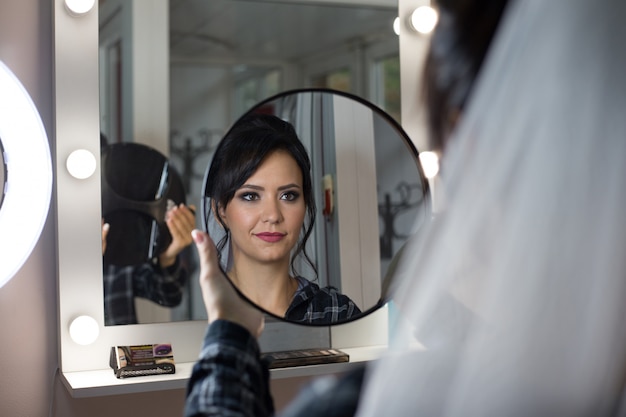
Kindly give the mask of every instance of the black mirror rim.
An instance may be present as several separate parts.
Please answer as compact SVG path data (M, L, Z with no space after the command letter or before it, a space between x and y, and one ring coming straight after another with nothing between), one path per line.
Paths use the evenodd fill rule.
M257 109L269 103L284 97L304 93L324 93L342 96L359 103L370 109L389 123L404 141L416 163L422 187L422 193L423 201L428 205L430 193L429 184L425 176L418 157L419 153L416 147L400 124L384 110L367 100L354 94L327 88L298 88L284 91L264 99L249 109L233 123L224 136L228 134L240 119L252 113ZM326 327L350 323L363 318L380 309L392 298L392 294L383 292L380 299L371 307L350 318L327 323L311 323L289 320L267 311L249 299L231 282L233 287L244 300L270 317L276 320L296 325L318 327ZM210 163L204 174L201 194L200 207L202 230L209 232L208 216L209 210L205 197ZM393 257L396 262L395 256L400 256L400 252Z

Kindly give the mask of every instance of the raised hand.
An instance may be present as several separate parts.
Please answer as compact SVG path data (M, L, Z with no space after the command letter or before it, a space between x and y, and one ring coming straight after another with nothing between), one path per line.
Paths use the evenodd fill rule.
M182 204L173 207L166 212L166 223L172 237L172 241L165 251L159 257L159 262L162 268L169 267L175 263L177 255L186 247L192 243L191 231L195 228L195 209L194 205L186 206Z
M200 270L199 281L208 318L209 323L218 320L226 320L240 325L245 328L255 337L259 337L264 327L264 317L262 312L240 297L220 268L215 245L208 234L199 230L193 230L192 236L197 248L200 262Z

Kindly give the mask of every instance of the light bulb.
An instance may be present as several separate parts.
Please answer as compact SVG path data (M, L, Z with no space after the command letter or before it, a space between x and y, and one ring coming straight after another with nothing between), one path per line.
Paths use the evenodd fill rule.
M393 30L396 35L400 35L400 19L401 18L397 17L394 19L393 26Z
M90 177L96 170L96 158L92 153L84 149L80 149L72 152L67 159L66 166L69 173L74 177L78 179L85 179Z
M421 6L416 9L412 12L410 19L411 26L420 33L425 34L431 33L438 21L438 14L436 10L429 6Z
M96 0L65 0L65 4L67 8L72 15L78 16L83 15L89 12L94 6Z
M429 179L434 178L438 174L439 168L439 158L435 152L426 151L419 153L419 159L423 169L425 177Z
M79 345L88 345L94 342L99 337L99 327L97 321L89 316L83 315L74 319L69 326L69 333L72 340Z

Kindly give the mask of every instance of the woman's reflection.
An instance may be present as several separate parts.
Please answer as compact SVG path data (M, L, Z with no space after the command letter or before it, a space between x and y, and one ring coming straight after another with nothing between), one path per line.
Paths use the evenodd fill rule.
M312 190L311 165L307 152L292 125L274 116L251 114L239 120L217 147L206 180L207 218L214 217L226 234L216 245L223 261L225 249L229 243L230 256L226 268L228 277L246 297L268 312L291 321L321 324L345 320L361 312L350 298L331 287L321 287L299 275L295 268L295 260L300 255L316 271L305 249L315 221L315 203Z
M195 226L193 207L180 204L169 209L166 216L166 223L172 237L172 241L165 251L156 258L138 265L119 266L103 262L104 299L105 311L105 325L132 324L138 323L135 307L135 297L145 298L165 307L174 307L180 304L188 274L186 269L182 265L179 254L184 249L191 244L191 232ZM109 228L108 223L103 223L102 232L102 246L104 255L107 245L106 240Z
M170 199L165 215L165 223L172 239L169 245L156 256L141 263L123 264L115 264L108 262L104 256L109 246L124 243L119 240L110 242L109 231L113 228L102 219L102 243L105 325L134 324L138 323L135 301L136 297L144 298L164 307L175 307L181 303L184 289L188 278L188 269L184 265L181 252L192 243L191 232L195 226L195 209L193 205L187 206L183 203L175 204ZM137 238L131 235L134 231L122 230L118 237L122 236L125 240ZM101 135L102 144L106 147L106 139ZM135 163L140 165L141 157L137 157ZM124 180L129 181L130 177Z

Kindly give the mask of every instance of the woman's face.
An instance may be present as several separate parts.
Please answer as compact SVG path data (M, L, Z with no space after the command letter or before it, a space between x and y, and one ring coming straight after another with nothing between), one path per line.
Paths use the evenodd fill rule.
M290 252L297 243L304 220L306 209L303 193L303 182L302 173L294 158L288 152L279 150L269 154L258 168L235 193L233 199L227 204L226 209L220 209L220 214L225 224L230 230L233 255L236 262L245 259L249 262L262 263L289 262Z

